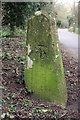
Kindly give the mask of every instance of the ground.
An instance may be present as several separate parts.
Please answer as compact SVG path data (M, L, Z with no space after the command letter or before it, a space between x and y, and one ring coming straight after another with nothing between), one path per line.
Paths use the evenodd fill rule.
M7 120L13 118L13 120L21 120L24 118L25 120L28 119L35 120L33 119L39 120L39 119L43 120L43 119L47 120L51 119L54 120L60 119L64 120L66 118L75 118L72 120L75 120L79 118L78 113L78 86L77 88L78 81L77 77L78 71L78 63L77 59L74 58L69 51L69 50L62 45L61 44L61 48L63 60L65 75L65 76L67 87L68 98L66 108L60 108L60 107L50 103L44 102L40 100L34 100L31 95L32 94L30 90L25 89L24 80L24 76L23 76L25 64L25 48L25 39L22 37L5 38L4 36L2 43L3 55L1 59L2 59L2 83L3 87L0 86L0 90L2 87L2 97L0 100L0 104L2 107L2 112L1 117L5 119L3 120ZM71 120L69 119L68 119L66 120ZM2 102L2 106L1 104Z

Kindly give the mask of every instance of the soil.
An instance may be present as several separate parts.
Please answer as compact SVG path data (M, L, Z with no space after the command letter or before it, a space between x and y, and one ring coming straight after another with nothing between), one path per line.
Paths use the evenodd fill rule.
M63 120L67 118L75 120L79 119L78 110L78 61L76 57L72 57L74 56L69 52L69 50L62 45L61 44L61 49L63 60L65 76L66 81L68 98L67 100L67 104L65 108L62 108L53 104L41 101L42 100L36 100L32 98L32 94L31 91L26 89L25 86L24 81L24 77L23 73L24 73L25 62L26 50L24 42L25 42L25 38L21 37L15 37L9 38L4 37L2 41L2 46L3 54L1 60L2 58L2 86L3 84L4 88L2 88L2 97L0 100L0 105L2 102L1 111L1 118L2 116L4 120L12 119L15 120L28 120L26 119L35 120L55 120L59 119Z

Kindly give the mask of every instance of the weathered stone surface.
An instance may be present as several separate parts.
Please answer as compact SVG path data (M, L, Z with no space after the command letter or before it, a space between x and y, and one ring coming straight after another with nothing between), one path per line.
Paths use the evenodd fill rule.
M53 102L58 105L63 106L67 105L66 104L67 99L66 90L66 85L64 77L64 73L62 60L59 43L55 26L55 21L49 16L44 14L39 11L40 12L36 12L34 16L30 18L28 22L27 37L27 42L26 40L27 48L27 67L25 70L25 84L27 88L32 90L33 92L33 96L36 98L48 101L49 102Z

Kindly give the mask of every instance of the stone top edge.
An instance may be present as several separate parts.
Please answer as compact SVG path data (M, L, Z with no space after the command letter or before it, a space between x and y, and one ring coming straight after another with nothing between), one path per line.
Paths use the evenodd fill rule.
M45 11L40 10L40 11L33 12L35 13L32 15L33 16L29 18L29 20L35 18L33 17L37 17L41 15L42 15L49 20L49 19L53 21L55 21L54 17L53 17Z

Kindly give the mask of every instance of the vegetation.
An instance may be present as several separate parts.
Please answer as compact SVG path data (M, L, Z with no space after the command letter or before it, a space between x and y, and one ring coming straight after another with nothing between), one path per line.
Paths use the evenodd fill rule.
M0 110L2 110L2 115L0 116L2 120L15 119L42 119L53 119L55 120L62 119L66 118L66 120L71 120L70 118L74 117L73 118L73 119L78 117L77 114L78 114L75 108L76 108L74 101L77 102L77 92L78 94L77 88L78 90L77 83L77 61L76 61L68 55L66 50L62 50L63 60L64 61L65 75L67 81L68 97L69 95L68 102L69 107L63 109L58 106L40 101L41 100L33 100L31 96L31 95L33 91L30 89L25 89L24 86L24 71L26 59L25 54L26 53L25 48L26 44L25 40L27 31L27 21L30 16L35 12L33 11L41 10L45 10L50 12L48 13L54 16L55 16L56 20L59 25L61 24L61 27L68 27L67 24L68 26L67 16L71 16L72 18L72 14L68 14L67 12L64 16L66 10L65 9L61 4L54 2L58 0L54 0L53 5L50 1L50 3L28 2L24 2L19 3L15 2L3 2L2 4L2 8L0 8L2 12L2 33L0 37L2 36L2 57L0 54L0 59L2 62L2 70L1 74L3 78L2 81L2 85L0 85L0 91L1 89L3 94L1 99L0 100ZM79 18L80 20L80 16L78 16ZM72 26L73 28L73 23Z
M71 16L67 16L68 24L69 27L73 25L73 17Z
M58 20L57 22L57 26L60 27L61 27L61 20Z
M67 7L66 8L63 4L57 3L58 2L54 0L54 1L49 3L45 2L3 2L2 5L2 13L3 17L2 20L3 30L2 36L10 35L14 35L15 33L16 27L18 31L21 30L19 31L24 30L26 30L27 22L28 18L36 11L39 10L43 10L48 11L48 13L52 15L56 18L57 24L58 27L67 28L73 27L73 29L75 25L75 28L78 28L78 23L79 15L78 17L79 4L75 5L75 10L74 12L74 8L72 5L71 9ZM9 30L7 31L6 31L6 27ZM69 11L67 10L68 8L69 10ZM66 15L65 13L66 10ZM75 29L74 31L76 31ZM4 32L5 30L6 32Z
M43 7L48 3L40 2L41 3L37 2L38 3L32 2L19 2L21 3L17 2L4 2L6 3L2 3L2 16L3 14L2 25L3 25L9 28L9 29L11 33L9 34L14 34L15 28L25 29L26 24L27 20L34 12L35 11L43 9Z
M71 32L76 32L74 33L80 34L80 28L76 27L75 26L75 31L74 31L74 27L69 27L69 31Z

